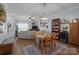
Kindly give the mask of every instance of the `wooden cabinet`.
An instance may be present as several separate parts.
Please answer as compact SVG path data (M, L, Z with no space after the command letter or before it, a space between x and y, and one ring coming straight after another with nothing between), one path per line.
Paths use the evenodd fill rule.
M12 54L13 50L13 46L14 38L13 39L11 38L12 39L7 39L3 41L0 45L0 55L5 55Z
M12 54L12 45L14 44L10 43L8 44L1 44L0 47L0 53L1 55L6 54Z
M70 22L70 36L69 43L71 43L75 45L79 45L79 23L77 18L75 19L73 19L71 24Z
M57 19L53 19L52 22L52 33L57 35L59 40L59 36L60 28L60 18L55 18Z

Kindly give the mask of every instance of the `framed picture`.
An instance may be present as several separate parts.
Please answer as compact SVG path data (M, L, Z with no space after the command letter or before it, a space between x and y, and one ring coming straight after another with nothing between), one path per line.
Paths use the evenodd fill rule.
M41 28L42 27L46 27L48 23L48 21L46 20L41 20L40 23Z

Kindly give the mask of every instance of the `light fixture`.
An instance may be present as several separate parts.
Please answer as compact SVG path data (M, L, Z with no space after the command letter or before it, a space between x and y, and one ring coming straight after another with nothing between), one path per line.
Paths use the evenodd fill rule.
M74 18L72 21L73 23L77 23L78 22L78 18Z
M47 17L43 17L43 18L40 19L42 20L47 20Z
M28 16L27 18L29 22L32 21L36 20L37 19L33 16Z
M32 18L33 17L29 16L27 17L27 18L30 23Z
M48 17L46 15L46 8L47 4L46 3L42 3L43 10L42 11L42 15L40 16L41 20L47 20Z

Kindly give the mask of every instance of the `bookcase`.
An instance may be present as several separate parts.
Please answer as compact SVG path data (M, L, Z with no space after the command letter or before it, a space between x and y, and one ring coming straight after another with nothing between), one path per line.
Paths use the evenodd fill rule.
M57 19L52 19L52 33L57 35L58 39L59 39L60 27L60 18L55 18Z

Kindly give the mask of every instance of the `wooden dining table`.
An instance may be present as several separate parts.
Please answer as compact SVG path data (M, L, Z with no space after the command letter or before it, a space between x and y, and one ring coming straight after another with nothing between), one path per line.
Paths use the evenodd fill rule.
M40 35L36 35L36 42L37 46L41 51L42 54L43 52L44 46L44 42L46 38L46 37L50 37L50 35L46 34L42 34ZM48 38L48 40L49 40L49 39ZM50 38L50 40L51 40L51 39Z
M41 50L41 52L43 52L42 50L43 50L44 47L44 42L47 36L48 39L47 40L50 40L51 42L50 44L52 44L52 48L53 48L53 45L56 45L54 44L55 42L54 41L56 39L56 35L53 35L53 34L41 34L41 35L36 35L36 43L39 49ZM53 37L50 39L50 37ZM54 43L53 42L54 42ZM51 46L50 46L51 47Z
M43 41L46 36L44 35L36 35L36 42L38 46L40 42L43 43Z

